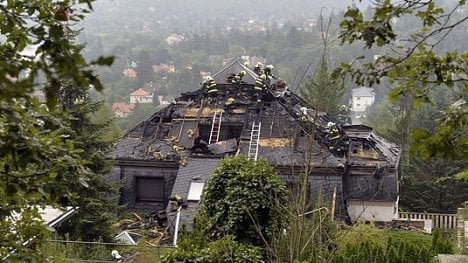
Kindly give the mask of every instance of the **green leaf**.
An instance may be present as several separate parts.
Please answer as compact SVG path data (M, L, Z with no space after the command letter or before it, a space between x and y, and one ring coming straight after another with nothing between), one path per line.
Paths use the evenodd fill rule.
M58 173L56 172L51 172L50 174L49 172L49 177L53 179L55 179L57 177Z

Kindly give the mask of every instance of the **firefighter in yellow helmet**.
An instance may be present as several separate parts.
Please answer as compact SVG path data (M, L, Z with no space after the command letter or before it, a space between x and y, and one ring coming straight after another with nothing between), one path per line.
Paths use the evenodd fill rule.
M242 79L246 74L246 71L243 70L241 71L237 74L234 76L233 83L237 83L237 84L241 83Z
M267 76L263 73L257 77L255 81L255 85L254 88L256 96L256 100L257 102L261 102L262 98L262 96L267 86L266 83Z
M263 64L261 62L257 62L255 66L254 67L254 71L257 75L261 75L261 74L263 70Z
M203 85L203 87L206 92L208 96L208 97L212 97L217 95L218 92L217 85L215 81L211 76L207 76L205 81Z
M346 124L350 124L351 120L350 119L348 108L346 105L341 105L338 114L338 118L342 123Z

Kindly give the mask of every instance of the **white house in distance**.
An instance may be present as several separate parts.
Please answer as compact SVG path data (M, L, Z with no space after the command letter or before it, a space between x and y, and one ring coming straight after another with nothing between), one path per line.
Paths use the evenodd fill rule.
M366 87L361 87L353 89L352 90L352 110L356 118L358 118L365 115L367 108L373 104L375 100L375 93L372 88Z
M153 95L146 91L141 88L138 89L130 94L130 102L131 104L138 103L152 103L153 101Z

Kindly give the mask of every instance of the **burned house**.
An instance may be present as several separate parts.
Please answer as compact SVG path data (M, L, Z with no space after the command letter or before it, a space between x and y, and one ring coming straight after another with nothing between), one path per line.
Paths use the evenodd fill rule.
M399 148L373 133L371 128L363 125L343 125L334 117L315 109L280 83L272 83L264 93L260 102L256 101L254 87L257 74L239 62L235 61L213 76L218 92L213 96L208 97L202 88L195 91L182 94L175 102L157 112L124 135L117 144L112 154L117 162L112 175L113 179L124 179L124 185L121 190L120 202L127 205L128 209L152 212L166 209L169 198L180 195L187 204L181 215L181 222L189 224L196 212L202 191L221 158L230 155L245 155L255 159L264 157L276 168L280 177L292 188L300 173L308 172L308 185L311 198L321 193L328 199L335 198L335 217L354 220L361 218L367 220L390 221L397 215L398 197L398 180ZM247 73L240 83L232 83L231 76L242 71ZM339 133L338 137L330 137L330 125Z

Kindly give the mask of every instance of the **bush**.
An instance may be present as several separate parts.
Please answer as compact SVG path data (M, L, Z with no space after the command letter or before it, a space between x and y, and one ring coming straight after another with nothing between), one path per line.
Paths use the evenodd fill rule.
M219 240L209 243L207 247L203 249L198 249L194 247L191 249L187 249L179 248L163 256L161 263L191 263L204 262L208 263L241 262L249 263L264 262L261 248L247 245L235 241L233 236L228 235Z
M211 178L202 198L198 221L206 222L203 231L212 241L227 235L234 235L239 242L258 246L264 245L283 227L285 219L280 209L284 207L287 201L288 193L286 187L278 177L274 169L264 160L255 161L241 156L223 159Z
M378 229L369 225L357 225L351 229L339 243L340 247L334 261L341 263L376 262L382 262L423 263L430 262L432 258L438 254L449 254L454 252L452 241L442 238L439 230L435 230L432 237L432 246L425 236L416 233L399 231L398 232Z

